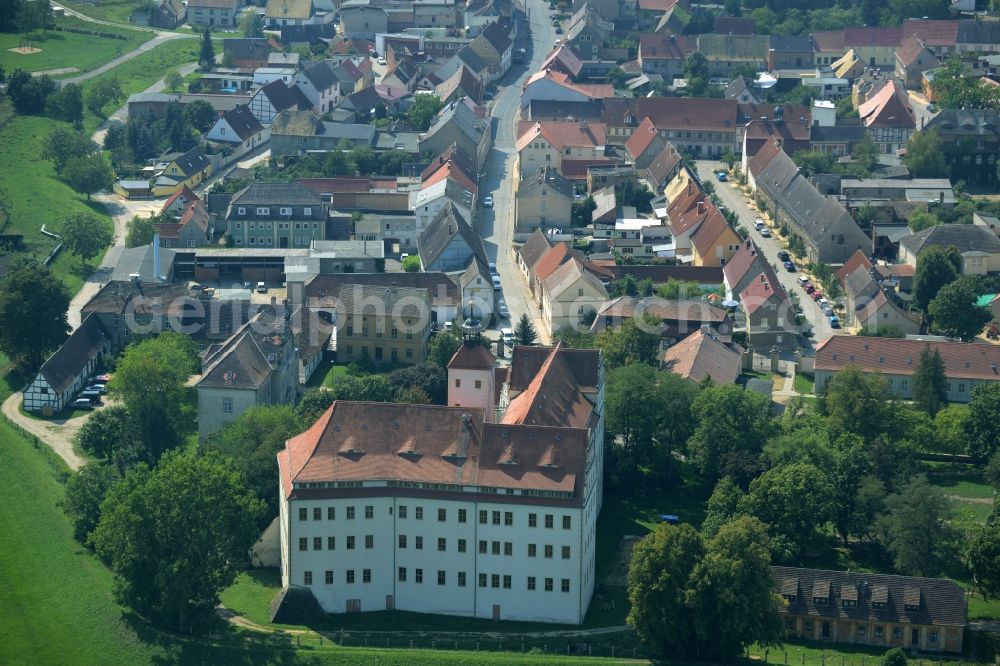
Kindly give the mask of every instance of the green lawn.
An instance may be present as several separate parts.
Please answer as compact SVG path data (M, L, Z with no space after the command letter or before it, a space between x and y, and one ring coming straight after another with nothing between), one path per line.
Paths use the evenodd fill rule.
M87 201L86 196L77 193L56 177L51 162L40 158L44 139L59 122L47 118L16 115L7 99L0 99L0 167L0 172L3 176L0 186L0 195L5 197L10 219L5 233L23 234L28 250L41 260L55 247L55 241L41 233L42 226L57 233L66 218L76 212L91 213L111 224L110 218L100 203ZM79 258L63 251L50 267L74 294L100 261L100 256L92 260L88 266L82 266Z
M96 2L81 3L76 0L71 0L67 3L68 7L80 13L97 19L124 24L129 24L129 17L140 3L135 0L100 0Z
M322 386L330 387L337 378L348 375L348 366L341 364L334 364L328 361L325 361L316 368L307 384L308 388L314 388Z
M118 29L108 26L98 26L72 17L55 19L58 27L87 30L90 34L82 34L61 30L36 31L30 34L0 34L0 64L8 73L18 68L31 72L68 67L75 67L81 73L95 68L120 55L136 48L142 43L153 37L152 33ZM38 53L22 54L8 50L20 46L24 40L29 40L32 47L42 49ZM125 39L96 34L119 35ZM72 76L73 72L53 77Z
M813 394L815 389L815 385L814 381L805 375L797 373L794 377L794 383L793 387L796 392L800 394Z

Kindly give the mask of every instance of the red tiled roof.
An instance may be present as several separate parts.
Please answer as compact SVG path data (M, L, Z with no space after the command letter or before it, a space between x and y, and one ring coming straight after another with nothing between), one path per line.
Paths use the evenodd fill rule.
M751 123L745 130L749 139L756 139L778 137L785 141L809 141L811 129L811 110L805 106L794 104L780 105L783 110L782 122L775 122L774 106L765 104L738 103L738 113L740 118L758 120ZM765 117L772 119L765 122L758 121Z
M626 149L633 160L641 156L646 150L658 135L657 129L649 118L645 118L625 144Z
M641 119L648 117L656 127L662 130L707 131L735 132L737 123L737 101L732 99L724 99L661 97L615 98L604 99L603 119L606 125L617 127L627 126L626 117L633 119L632 127Z
M572 255L565 243L558 243L546 251L535 264L533 268L537 281L543 281L547 278L560 266L565 262L569 260Z
M858 112L863 124L867 127L897 128L912 129L916 126L912 108L909 103L908 95L897 80L889 79L879 92L858 107Z
M182 188L169 197L164 203L161 210L165 210L173 204L176 200L180 198L186 203L190 203L199 197L185 184Z
M869 272L872 268L872 264L868 257L861 249L858 249L849 257L848 261L836 272L837 279L842 282L859 267L863 266Z
M678 4L678 0L639 0L638 5L640 9L646 10L659 13L668 11L671 8L676 4ZM681 3L682 7L686 3Z
M708 215L705 220L691 236L692 245L696 248L702 257L708 256L711 252L719 238L730 228L725 218L719 210L712 204Z
M156 223L154 226L158 235L163 239L175 239L179 237L179 231L183 225L176 223Z
M849 47L882 46L898 46L901 41L902 29L898 26L879 27L875 26L866 26L862 27L850 27L844 28L844 44Z
M532 141L540 136L554 147L560 150L570 146L594 147L607 145L606 125L599 123L547 121L539 121L521 120L518 125L518 138L516 147L519 152Z
M901 45L896 51L896 57L904 67L907 67L915 61L924 50L924 44L916 35L910 35L904 39Z
M550 53L542 64L540 69L544 70L554 67L558 67L557 71L561 71L571 77L576 77L582 69L582 62L579 57L571 47L567 44L561 44Z
M748 170L753 174L757 174L767 167L776 156L783 152L780 143L776 140L772 140L765 143L748 161Z
M684 60L687 56L684 46L680 41L671 36L659 34L649 34L645 33L639 35L639 56L641 60Z
M758 309L773 298L784 301L787 297L778 280L769 280L766 276L762 274L759 279L753 281L740 293L740 299L748 317Z
M580 181L586 180L588 168L595 166L605 166L618 164L613 158L598 158L596 159L563 159L561 165L561 174L568 180Z
M495 366L496 357L487 349L480 344L462 344L450 360L447 367L449 369L491 369Z
M816 346L815 370L837 371L850 364L854 364L869 372L909 375L914 372L919 363L919 357L925 345L939 352L944 362L946 376L950 378L978 379L988 381L1000 381L1000 346L975 342L944 342L843 335L834 335Z
M663 364L665 369L686 379L699 383L710 377L715 385L733 384L742 372L742 349L737 345L731 346L724 343L713 335L699 330L671 347L664 353Z
M438 167L434 172L424 179L421 188L425 189L445 179L450 179L456 182L464 189L473 192L477 192L477 185L459 168L449 159L448 161Z
M329 178L300 178L295 180L304 187L317 194L344 193L368 193L372 184L368 177L331 177Z
M821 31L812 33L813 39L817 52L842 52L846 51L845 46L844 30L834 30L832 31Z
M747 238L722 269L727 283L730 285L737 285L754 263L755 259L760 258L763 264L768 263L752 240Z
M755 34L755 22L752 18L744 17L727 17L719 16L715 18L713 32L717 34L746 35L750 35Z
M527 388L511 401L502 419L502 424L513 425L556 425L564 427L585 428L588 424L593 411L593 405L584 397L564 356L561 352L565 343L559 342L549 354L543 365Z
M901 34L904 38L916 35L927 44L934 46L955 47L957 42L958 21L950 20L907 19L902 25Z

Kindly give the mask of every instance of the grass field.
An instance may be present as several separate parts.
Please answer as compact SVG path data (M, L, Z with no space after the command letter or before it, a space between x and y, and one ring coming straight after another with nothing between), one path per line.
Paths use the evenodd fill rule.
M345 365L339 365L324 361L316 368L306 387L313 388L324 386L330 387L338 377L345 376L348 372L348 367Z
M82 3L74 0L66 4L69 8L87 16L101 20L125 24L129 24L129 17L140 3L135 0L99 0L95 2Z
M92 34L81 34L60 30L37 31L29 35L0 33L0 65L10 72L17 68L32 72L59 68L74 67L81 73L95 68L124 53L136 48L142 43L153 37L152 33L118 29L108 26L94 25L73 17L56 19L56 25L60 27L88 30ZM20 54L9 50L22 44L24 39L29 39L33 47L41 49L38 53ZM100 36L97 32L120 35L126 39ZM54 79L73 74L54 75Z
M800 374L796 374L794 377L794 385L793 383L794 390L800 394L813 394L815 389L814 381L807 376Z
M0 105L0 172L3 176L0 187L11 217L3 233L22 234L29 251L40 259L44 258L55 245L55 241L41 233L42 226L57 233L66 218L76 212L91 213L111 224L110 218L100 203L87 201L85 196L77 193L56 177L51 162L39 158L45 137L60 123L49 118L16 115L7 99L1 99ZM50 267L74 294L100 261L101 255L92 260L89 266L82 268L79 258L63 251Z

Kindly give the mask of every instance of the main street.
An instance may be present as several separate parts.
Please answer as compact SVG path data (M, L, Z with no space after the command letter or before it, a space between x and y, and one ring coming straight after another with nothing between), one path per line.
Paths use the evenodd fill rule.
M499 83L501 87L493 105L494 131L494 145L486 160L485 173L479 180L479 200L491 193L494 201L494 208L481 208L479 212L479 228L491 261L495 261L501 279L502 291L510 313L510 323L501 320L500 326L513 327L522 314L527 313L533 318L540 342L549 341L549 333L544 325L511 249L515 210L514 197L518 178L515 128L519 114L520 94L524 80L539 68L555 41L554 29L550 21L546 3L541 0L525 0L530 27L530 43L519 38L512 47L515 53L519 47L527 50L526 63L515 63Z
M784 249L774 230L771 238L765 238L754 228L754 219L760 216L758 212L751 208L746 198L735 182L718 182L713 172L724 167L720 162L708 160L700 160L695 162L699 176L705 182L712 182L723 206L737 213L740 223L749 233L751 238L774 268L779 280L787 292L796 294L802 307L803 313L813 331L812 337L806 339L807 348L833 334L834 330L820 308L798 283L796 278L803 274L799 270L803 268L797 265L797 272L790 273L784 269L777 255L780 250Z

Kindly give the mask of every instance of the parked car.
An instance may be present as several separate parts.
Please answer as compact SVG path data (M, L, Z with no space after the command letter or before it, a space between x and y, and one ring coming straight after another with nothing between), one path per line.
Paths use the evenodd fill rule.
M93 383L87 387L87 391L88 390L96 391L102 394L106 393L106 384L102 383Z
M500 279L498 275L491 275L494 291L500 291L502 287Z
M493 275L498 275L497 266L495 262L489 262L488 265L490 274Z
M782 262L789 261L790 261L790 256L788 252L784 250L780 250L777 254L779 260L784 261Z
M762 229L765 225L763 219L758 217L759 218L755 218L754 223L754 228L758 230L758 231Z
M820 297L816 302L822 307L825 307L829 305L829 301L824 297Z
M716 174L717 180L721 182L726 182L727 180L727 176L726 172L722 171L717 171Z
M507 347L513 346L514 340L513 330L510 328L501 328L500 330L501 338Z
M100 404L102 397L100 392L94 390L86 389L79 394L78 398L90 400L89 401L94 404Z
M483 199L483 207L488 208L493 208L493 199L492 195L486 195Z
M835 315L829 317L829 321L831 328L835 329L840 327L839 319Z
M770 229L765 226L766 227L762 227L759 231L760 235L764 238L771 238L772 235Z
M562 26L557 26L555 30L555 34L563 34L563 29L560 27Z
M808 278L804 276L800 276L796 279L800 285L800 286L805 287L810 284L810 282Z
M381 56L377 58L377 63L382 66L386 66L387 64L386 58L383 56Z
M817 302L824 298L822 292L818 291L819 290L814 290L811 294L812 299Z
M106 384L111 381L112 375L105 373L92 377L90 381L97 383L101 383Z
M497 306L498 315L502 318L509 319L510 315L508 308L504 300L500 299Z
M267 292L267 288L264 282L261 281L256 283L256 289L257 293L265 293Z
M789 260L787 260L783 262L783 264L784 268L789 272L795 272L796 270L794 263Z
M822 305L821 310L826 317L834 316L834 313L832 309L829 305Z
M803 287L806 293L812 295L816 290L815 286L810 283L806 283Z
M93 409L95 406L89 399L85 398L76 398L69 406L73 409Z

